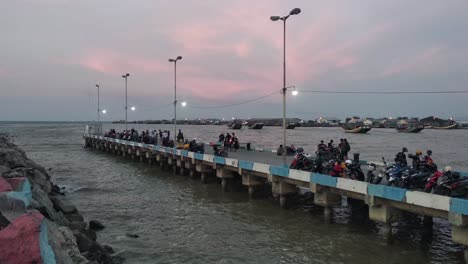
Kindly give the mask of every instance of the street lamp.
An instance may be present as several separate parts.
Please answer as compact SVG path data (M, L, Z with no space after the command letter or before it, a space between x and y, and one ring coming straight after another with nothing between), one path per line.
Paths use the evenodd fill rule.
M179 56L175 59L170 59L167 61L175 63L174 64L174 136L174 142L176 146L176 137L177 139L176 129L177 125L176 124L176 118L177 100L177 95L176 90L177 78L176 80L177 74L177 69L176 64L177 66L177 61L182 59L182 56Z
M97 107L98 117L97 119L99 124L100 120L100 85L98 84L96 84L97 90L97 94L98 102Z
M128 77L131 75L128 73L125 74L121 77L125 79L125 130L127 131L128 127L127 129L127 117L128 113L127 115L128 110L127 101L127 83Z
M136 109L135 105L134 107L133 105L130 109L132 110L130 111L135 111Z
M286 20L292 15L297 15L301 12L301 8L293 8L288 15L280 17L281 16L271 16L269 20L274 21L282 20L283 22L283 87L282 91L283 97L283 145L284 149L283 154L283 162L286 166L286 110L286 93L287 89L286 84ZM297 94L297 90L295 93Z
M104 108L102 111L103 114L106 114L107 112L106 108L105 110Z

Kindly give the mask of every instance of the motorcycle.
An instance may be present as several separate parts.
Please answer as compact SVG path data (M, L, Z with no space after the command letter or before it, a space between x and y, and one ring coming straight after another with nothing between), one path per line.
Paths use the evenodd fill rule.
M213 146L214 154L215 156L226 157L224 158L228 157L228 153L223 146L220 146L219 149L217 145Z
M433 193L441 195L445 195L453 197L468 197L468 177L461 177L459 173L455 172L447 172L437 179L437 185L433 189Z
M358 164L349 164L345 170L346 176L351 179L360 181L364 181L365 178L361 168L360 164L356 163Z
M290 165L290 169L302 170L307 171L315 171L316 166L314 160L310 159L310 155L306 153L300 152L296 154L291 164Z
M382 181L385 170L383 168L376 176L375 172L377 168L376 164L372 163L368 165L368 169L366 177L366 182L373 184L380 184L381 180Z

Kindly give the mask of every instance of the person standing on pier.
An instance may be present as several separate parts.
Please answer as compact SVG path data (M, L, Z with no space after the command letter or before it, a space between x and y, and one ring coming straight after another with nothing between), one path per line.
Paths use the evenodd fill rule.
M222 133L219 135L219 139L218 142L223 143L224 143L225 138L224 133Z
M161 129L159 129L159 136L161 140L163 137L163 131L162 133Z
M239 148L239 140L237 136L236 137L235 133L233 133L233 138L232 143L234 146L234 151L237 151Z
M181 129L180 128L177 136L177 141L179 142L183 142L184 141L184 137L182 131L181 133Z
M231 138L232 137L228 132L225 138L224 143L226 149L231 150L231 144L230 146Z
M351 149L350 145L347 140L348 139L343 139L343 148L341 152L342 154L342 159L344 160L348 160L348 154Z

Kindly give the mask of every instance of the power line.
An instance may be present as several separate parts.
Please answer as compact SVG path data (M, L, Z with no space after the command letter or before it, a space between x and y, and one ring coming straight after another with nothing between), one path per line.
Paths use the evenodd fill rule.
M335 91L315 90L298 90L298 91L306 93L315 93L336 94L455 94L468 93L468 91L415 91Z
M282 90L278 91L276 91L272 93L262 96L252 99L244 101L237 103L230 104L226 105L214 106L188 106L191 108L203 109L216 108L224 108L229 107L236 106L252 102L257 101L282 92Z

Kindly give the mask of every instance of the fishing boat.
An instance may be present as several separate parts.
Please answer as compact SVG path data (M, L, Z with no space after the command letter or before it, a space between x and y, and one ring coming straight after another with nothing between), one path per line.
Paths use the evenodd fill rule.
M395 129L399 132L410 133L417 133L423 130L424 128L424 126L420 127L398 127Z
M406 120L400 120L398 123L397 127L396 125L396 129L398 132L409 133L417 133L421 131L425 128L424 125L417 121L414 121L414 120L410 122Z
M255 129L259 130L257 129L262 129L264 125L264 123L256 123L252 124L249 128L250 129Z
M286 125L286 129L295 129L297 127L296 123L289 123Z
M358 126L352 129L349 129L343 128L345 133L366 133L372 129L372 127L370 126L365 125L363 126Z
M243 123L234 121L232 122L231 122L227 124L229 128L238 130L242 128L242 124Z
M433 129L457 129L459 127L458 123L454 123L446 126L436 127L438 126L432 126Z

